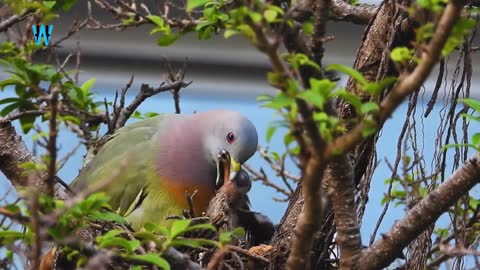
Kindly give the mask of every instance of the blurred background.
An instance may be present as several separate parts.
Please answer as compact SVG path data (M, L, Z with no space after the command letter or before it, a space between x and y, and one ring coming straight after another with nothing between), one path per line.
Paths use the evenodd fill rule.
M198 41L194 34L185 36L168 48L156 46L156 37L148 35L152 26L142 26L121 32L109 31L83 31L62 43L59 53L64 56L81 48L80 81L82 82L94 77L96 81L94 88L99 100L113 100L115 91L120 91L134 74L135 78L128 97L132 99L143 82L157 87L165 78L165 61L180 69L187 60L185 81L194 81L189 87L181 91L181 113L190 113L218 108L226 108L239 111L248 116L257 127L260 146L267 146L265 135L270 122L278 118L272 110L259 107L256 97L261 94L275 93L267 83L266 75L270 68L266 58L258 52L243 38L236 36L226 40L220 35L207 41ZM405 119L406 106L401 106L384 128L377 147L379 164L373 179L366 213L362 225L363 241L366 245L382 209L381 201L386 191L385 180L390 177L390 171L386 165L385 158L393 162L396 152L396 145L399 131ZM329 22L328 34L335 37L326 44L324 64L335 63L352 66L363 35L364 27L347 23ZM433 144L443 103L437 104L429 120L424 122L421 116L436 81L437 72L434 72L422 90L422 105L416 109L420 119L416 124L425 141L423 146L425 154L433 153ZM278 223L288 204L274 201L273 198L281 198L282 195L255 182L250 195L253 209L269 216L274 223ZM140 107L140 112L174 113L173 96L167 91L151 98ZM87 5L79 1L69 14L53 22L54 27L52 42L66 34L75 18L81 19ZM68 182L75 178L81 165L85 150L82 145L59 172L61 178ZM65 129L60 135L59 145L61 156L67 155L76 145L79 140ZM393 223L405 213L399 208L388 212L379 232L387 231ZM471 91L473 96L480 99L478 75L479 56L474 54L473 63L474 71ZM283 135L279 131L271 140L269 149L281 153L283 149ZM269 167L257 154L248 163L254 168ZM0 174L0 195L9 189L11 185ZM454 54L447 61L451 73L458 57ZM24 137L28 146L32 146L31 133ZM0 93L0 99L9 96L10 89ZM281 185L283 183L267 170L271 178ZM345 86L345 77L338 82L339 87ZM296 173L299 171L289 164L288 169ZM0 80L9 75L0 71ZM111 15L104 13L106 23ZM480 193L478 189L473 191L479 197ZM478 130L478 126L470 127Z

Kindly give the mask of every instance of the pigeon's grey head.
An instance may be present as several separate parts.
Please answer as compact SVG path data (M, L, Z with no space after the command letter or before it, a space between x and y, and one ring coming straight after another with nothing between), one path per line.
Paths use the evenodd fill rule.
M230 158L230 179L233 179L240 170L242 164L250 158L256 151L258 143L258 135L256 129L250 120L241 114L237 112L225 110L219 110L215 111L211 111L201 114L205 121L204 130L204 151L212 161L218 166L219 162L219 153L222 151L228 151Z

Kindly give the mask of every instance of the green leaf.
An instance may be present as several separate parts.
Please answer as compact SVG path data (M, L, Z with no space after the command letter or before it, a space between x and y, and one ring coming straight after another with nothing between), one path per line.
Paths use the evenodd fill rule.
M207 239L193 238L178 238L174 240L173 240L170 245L174 247L186 247L197 248L207 246L218 246L218 243L212 240Z
M101 241L102 239L111 238L115 237L123 233L123 231L118 229L114 229L109 231L103 235L97 237L97 242Z
M364 129L362 131L362 137L365 138L366 138L373 134L377 131L377 125L375 121L373 119L369 118L365 118L363 121L363 122L365 125Z
M235 25L244 24L245 22L245 17L249 15L249 11L248 7L244 6L240 6L240 7L233 9L229 12L231 20L230 19L230 24Z
M238 227L234 229L233 232L234 235L241 238L244 238L246 233L244 228L242 227Z
M112 212L102 211L104 212L96 212L91 215L95 220L113 221L122 224L126 224L127 222L122 216L116 213Z
M282 76L280 74L273 72L269 72L267 74L267 78L268 80L272 85L276 85L280 84Z
M463 102L464 103L470 107L474 110L478 112L480 112L480 101L474 99L468 98L466 99L458 99L459 102Z
M127 240L123 238L117 237L112 237L110 238L103 239L99 242L99 246L100 248L119 247L124 248L127 252L132 253L137 248L141 245L139 240Z
M17 102L21 99L17 98L7 98L3 99L0 99L0 105L6 104L9 103Z
M293 55L289 54L287 54L287 61L291 64L293 69L297 70L301 66L309 66L314 68L318 70L320 70L320 66L309 58L307 55L301 53L297 53Z
M199 230L211 230L216 232L217 230L215 226L209 223L206 223L202 224L196 224L188 227L186 231L184 232L187 232Z
M133 235L136 239L143 240L157 241L159 238L153 232L142 230L143 231L138 231L133 233Z
M77 0L66 0L59 2L59 3L64 11L66 11L70 10L72 6L76 3L77 3Z
M152 232L159 233L168 238L170 238L170 231L166 228L163 226L156 225L151 223L145 223L144 226L145 230Z
M463 113L461 114L460 115L460 116L465 118L470 121L480 122L480 117L478 116L474 116L469 114Z
M437 13L443 10L444 6L447 2L447 0L417 0L418 5L422 8L428 10L432 11L436 13Z
M364 85L363 85L362 89L372 95L378 95L385 89L389 87L394 84L399 79L395 78L397 77L389 76L377 83L378 82L369 82Z
M291 143L295 141L295 137L289 132L285 134L284 138L284 142L285 146L289 146Z
M188 12L189 12L198 7L202 6L211 1L212 0L187 0L187 3L186 8Z
M304 91L297 95L297 97L302 99L309 103L313 104L321 110L325 109L324 108L325 101L326 101L324 97L318 93L314 92L310 90L311 91Z
M235 30L231 29L226 29L228 30L225 30L224 34L224 38L227 39L234 35L238 34L239 32Z
M268 5L268 9L276 11L278 14L283 15L285 14L285 12L281 7L274 5Z
M148 15L145 17L152 21L155 25L159 26L159 28L165 27L165 21L162 17L154 15Z
M274 10L270 9L267 9L266 11L265 9L264 16L267 22L271 23L275 21L277 17L278 13Z
M266 137L266 141L269 142L270 142L270 141L274 134L276 130L276 126L269 126L268 130L267 128Z
M254 23L257 23L261 21L262 19L262 15L260 13L256 12L252 12L254 11L251 12L248 14Z
M476 145L479 145L480 143L480 133L477 133L473 135L472 138L472 143Z
M292 148L290 152L294 155L297 156L300 154L300 146L297 145L296 147Z
M148 112L144 114L145 118L151 118L159 115L159 113L153 112Z
M309 82L310 84L311 89L315 92L316 92L327 98L327 96L331 91L335 89L336 85L336 83L331 81L327 79L323 79L319 80L315 78L310 78Z
M83 83L80 87L82 90L85 96L89 96L88 95L92 87L96 80L95 78L92 78L88 80Z
M332 64L327 67L327 70L335 70L350 76L358 82L362 84L366 84L367 82L366 80L360 72L350 67L344 65L336 64Z
M278 161L282 160L281 159L280 155L276 152L274 151L272 151L269 153L273 160Z
M416 41L419 42L423 42L429 40L432 36L433 38L434 30L434 24L431 22L429 22L425 24L416 29Z
M293 98L288 96L283 93L279 93L269 102L267 102L262 105L264 107L275 109L279 110L292 105L294 103L294 99Z
M169 33L171 34L166 34L162 36L157 39L157 45L160 46L168 46L174 43L180 36L179 34L173 33Z
M138 255L130 255L129 258L136 260L142 261L160 267L165 270L170 270L171 268L168 262L158 254L150 253L146 254Z
M270 101L274 98L272 96L268 95L259 95L256 99L256 101Z
M21 213L21 208L17 205L13 204L9 204L9 205L4 206L4 208L12 212L13 213L17 214Z
M75 124L79 126L81 125L82 121L77 117L73 115L63 115L65 116L58 115L58 118L65 122L70 122Z
M23 85L27 83L22 79L17 76L11 76L13 77L4 80L0 82L0 89L3 90L6 86L13 85Z
M54 8L53 7L56 3L56 1L44 1L42 2L44 6L48 7L50 9Z
M413 50L406 47L397 47L393 49L390 54L391 59L396 62L403 63L410 61L412 58L413 60L414 52Z
M208 24L207 26L202 28L198 30L196 30L198 35L198 39L201 40L205 40L210 39L215 30L215 26L209 23Z
M235 236L240 238L244 238L245 236L245 232L244 228L240 227L238 227L233 230L234 231L228 232L221 232L219 236L219 241L223 244L227 244L231 242L234 235Z
M170 233L171 239L173 239L182 234L185 233L191 222L191 220L187 219L183 219L185 220L175 220L172 225L170 229Z
M19 107L19 103L12 103L12 104L5 106L0 112L0 116L6 116L11 112Z
M305 35L310 36L312 35L314 30L314 26L313 22L309 21L307 21L302 24L302 29L305 34Z
M372 112L378 112L379 110L380 109L378 104L374 102L367 102L363 104L362 105L360 110L362 114L366 114Z
M287 82L287 94L291 96L296 96L294 95L298 94L300 88L299 81L291 79L288 79Z
M249 39L249 40L254 41L256 40L256 36L254 32L250 26L246 24L241 24L237 26L237 30L243 34L243 35Z
M0 243L4 244L5 245L9 245L13 243L18 240L22 239L26 236L25 235L24 233L12 230L0 230Z
M450 148L469 147L476 150L476 151L480 151L480 147L476 147L478 146L474 144L448 144L442 147L442 151L446 151Z
M222 244L226 244L230 243L232 239L232 234L233 236L232 232L221 232L219 236L219 240Z
M34 123L36 119L36 116L26 116L19 119L22 129L22 131L26 134L34 127Z
M333 95L330 96L337 96L346 100L351 103L353 107L357 110L360 110L362 103L360 98L354 94L351 93L346 91L345 89L341 89L331 94Z

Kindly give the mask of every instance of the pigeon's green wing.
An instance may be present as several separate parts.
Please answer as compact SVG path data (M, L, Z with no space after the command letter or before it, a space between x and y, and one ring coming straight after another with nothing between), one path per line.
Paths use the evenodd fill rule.
M101 148L97 155L82 169L79 175L71 185L76 190L82 190L88 187L93 187L100 184L100 181L108 181L108 185L101 184L105 186L100 190L105 192L111 198L110 204L114 210L123 215L128 217L131 213L145 203L149 203L150 199L168 201L167 194L162 194L161 185L161 180L155 173L153 169L154 153L161 150L156 146L154 138L158 135L159 132L163 132L162 128L167 120L174 116L169 115L167 116L162 115L143 120L118 129ZM159 186L154 187L155 191L155 196L148 195L152 184ZM136 218L141 218L137 213Z

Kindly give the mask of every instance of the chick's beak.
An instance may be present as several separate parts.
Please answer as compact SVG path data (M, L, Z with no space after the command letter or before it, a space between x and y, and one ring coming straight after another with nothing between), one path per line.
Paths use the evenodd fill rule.
M219 151L217 158L217 169L216 188L219 189L225 182L229 181L231 172L231 160L229 152L223 149Z

